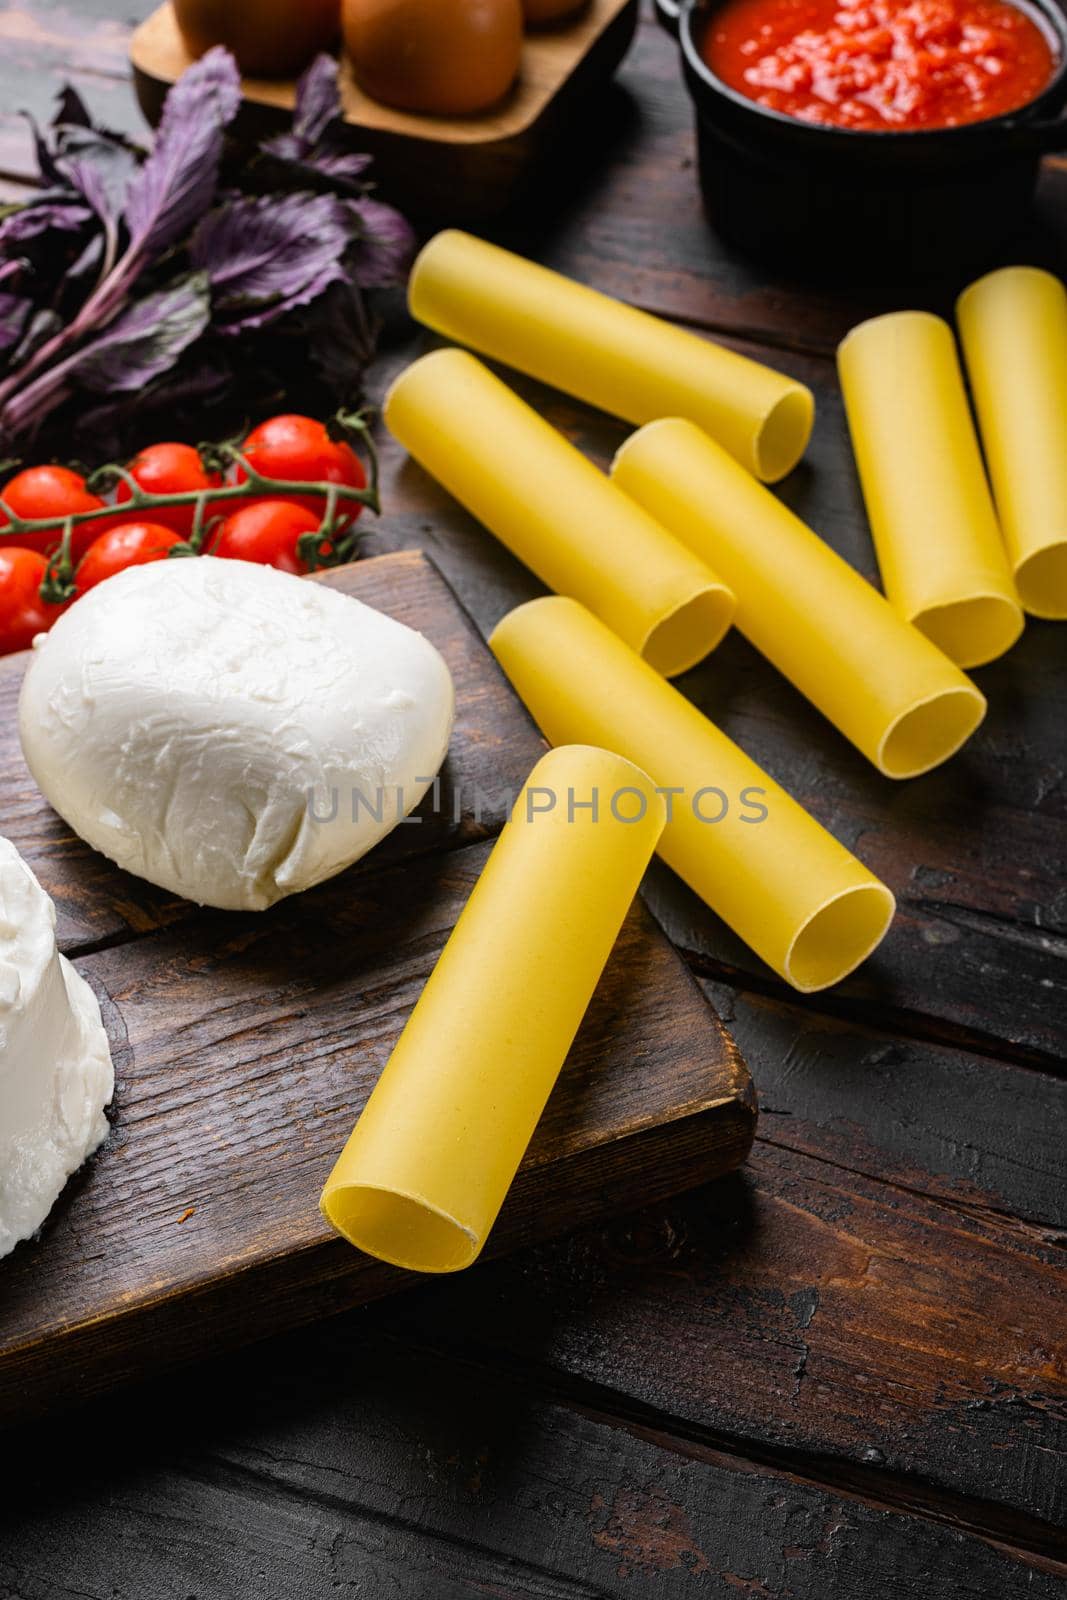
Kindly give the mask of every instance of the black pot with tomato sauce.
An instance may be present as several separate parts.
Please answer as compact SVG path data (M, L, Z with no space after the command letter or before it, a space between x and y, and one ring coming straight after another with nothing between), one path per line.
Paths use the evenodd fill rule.
M773 259L783 271L814 272L833 279L929 277L982 267L1029 219L1039 164L1043 153L1067 147L1067 119L1057 120L1067 98L1067 21L1054 0L917 0L684 0L655 0L661 20L679 36L685 78L695 104L701 181L713 223L725 238L748 252ZM984 27L1000 7L1004 28Z

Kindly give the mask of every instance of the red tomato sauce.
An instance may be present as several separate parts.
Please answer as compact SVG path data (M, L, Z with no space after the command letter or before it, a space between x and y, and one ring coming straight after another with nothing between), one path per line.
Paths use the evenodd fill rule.
M1005 0L728 0L710 18L701 48L705 61L724 83L759 104L805 121L861 130L913 130L950 127L982 120L1019 108L1038 95L1051 79L1057 61L1049 40L1031 17Z

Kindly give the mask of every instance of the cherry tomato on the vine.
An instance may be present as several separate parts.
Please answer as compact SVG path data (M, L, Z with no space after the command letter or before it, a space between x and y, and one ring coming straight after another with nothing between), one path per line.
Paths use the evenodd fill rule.
M297 542L303 534L316 531L320 524L320 516L295 500L274 500L258 499L244 503L223 522L216 538L209 548L213 556L267 564L292 574L304 574L309 569L299 556Z
M242 452L251 465L264 476L294 482L321 481L361 489L367 485L363 465L349 444L331 440L323 423L301 415L287 414L271 418L253 430L244 442ZM355 521L364 507L349 501L338 501L338 525ZM320 496L297 496L298 500L322 520L326 507L325 499ZM243 481L245 474L238 470L238 481Z
M129 567L141 565L167 558L171 549L184 541L181 535L159 523L130 521L113 528L93 542L75 571L75 584L79 596L104 580Z
M47 560L37 551L0 544L0 655L29 647L36 634L47 631L67 605L49 605L41 599L39 591L47 571Z
M196 450L190 445L173 442L165 442L145 447L129 464L127 470L143 490L155 494L167 494L200 491L221 485L220 474L206 472ZM170 528L186 538L192 533L196 504L145 508L154 522ZM116 486L116 504L122 505L130 501L133 492L123 479ZM205 508L205 525L211 514L211 501Z
M17 516L30 520L41 518L63 518L85 511L102 509L105 503L86 488L84 477L71 469L53 464L26 468L9 481L0 492L0 497ZM108 519L103 518L87 523L74 525L72 536L72 555L76 562L92 542L112 524ZM62 527L45 532L17 534L21 547L46 554L59 545L62 534ZM0 540L0 548L8 541Z

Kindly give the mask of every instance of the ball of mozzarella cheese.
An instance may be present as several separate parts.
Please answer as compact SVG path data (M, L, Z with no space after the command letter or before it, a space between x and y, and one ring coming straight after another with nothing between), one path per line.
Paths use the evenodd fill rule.
M0 836L0 1257L40 1227L70 1175L104 1139L108 1128L103 1109L112 1097L114 1080L110 1053L96 998L85 981L56 949L54 906L11 843Z
M83 596L36 644L18 705L20 737L29 768L49 802L78 834L121 867L192 901L224 909L260 909L335 875L365 854L420 802L446 755L455 704L450 672L436 649L421 634L332 589L261 565L203 557L163 561L123 571Z

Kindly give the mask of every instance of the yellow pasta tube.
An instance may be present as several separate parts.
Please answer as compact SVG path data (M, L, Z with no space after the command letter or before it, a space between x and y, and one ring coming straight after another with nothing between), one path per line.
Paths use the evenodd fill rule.
M551 588L581 600L660 670L670 676L696 664L721 638L733 617L734 597L726 585L682 543L626 497L565 438L467 352L448 348L420 358L399 377L386 399L384 415L389 429L414 457Z
M708 559L714 559L737 596L736 626L849 739L889 778L913 777L940 764L963 744L984 717L987 702L971 681L919 631L902 620L883 597L772 494L743 472L721 448L686 421L670 418L640 430L620 450L613 469L616 483Z
M570 1047L664 825L665 807L647 775L616 755L582 745L553 750L536 765L322 1193L321 1209L332 1226L361 1250L399 1266L423 1272L447 1272L470 1266L483 1247Z
M1058 278L1033 267L1011 267L991 273L967 288L958 301L957 316L967 369L1000 520L1020 597L1027 612L1045 619L1067 619L1067 293Z
M1015 643L1023 629L1023 618L982 462L951 329L943 320L924 312L906 311L873 318L852 329L838 348L838 366L853 446L886 595L893 607L961 667L974 667L997 658Z
M413 317L439 332L636 425L668 414L688 417L721 442L750 472L769 482L786 475L800 458L810 437L814 413L813 395L805 386L772 369L463 232L448 229L432 239L417 258L410 280L409 301Z
M894 895L733 742L579 604L566 598L547 597L519 607L504 618L489 639L493 652L547 738L554 744L584 738L618 751L650 774L667 801L668 815L659 848L660 855L773 970L802 993L823 989L844 977L875 949L892 921Z

